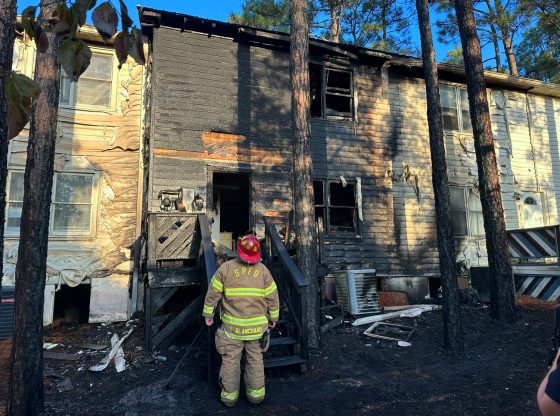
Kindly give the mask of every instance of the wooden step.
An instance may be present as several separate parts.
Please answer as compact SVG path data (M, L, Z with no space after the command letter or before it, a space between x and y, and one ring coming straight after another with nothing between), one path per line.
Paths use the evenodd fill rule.
M269 368L285 366L296 365L305 363L305 360L301 356L297 355L293 355L289 356L284 356L268 358L265 356L264 365L265 368Z
M275 338L271 338L270 340L270 344L271 346L278 345L292 345L297 343L298 342L295 338L289 337L277 337Z

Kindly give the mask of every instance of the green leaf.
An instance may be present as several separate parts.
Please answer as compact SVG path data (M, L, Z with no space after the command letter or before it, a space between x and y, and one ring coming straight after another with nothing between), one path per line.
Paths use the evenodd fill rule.
M133 22L128 13L128 10L123 0L119 0L120 6L121 17L122 31L126 32L132 26Z
M45 30L59 34L65 34L69 33L72 22L72 14L65 3L61 3L63 4L58 4L50 19L48 21L49 25Z
M128 54L140 65L145 65L145 58L141 30L137 29L138 28L133 28L128 36Z
M21 17L22 25L29 38L33 39L35 35L34 27L35 25L36 6L29 6L23 10Z
M96 0L78 0L71 6L70 10L72 15L72 22L80 26L84 26L86 22L86 17L88 10L90 10L96 5Z
M114 40L114 46L115 50L119 63L118 67L121 68L124 63L126 63L128 55L128 33L125 31L120 31L116 36Z
M80 77L90 64L92 53L90 49L85 42L79 39L66 38L58 48L60 64L68 76L76 83Z
M11 71L7 76L5 80L5 91L8 104L8 141L18 135L28 122L32 109L32 98L37 98L41 92L40 88L33 80L22 74Z
M38 53L44 53L48 50L49 46L49 42L47 34L43 28L37 23L36 22L34 27L35 35L35 40L37 48Z
M104 2L95 9L92 14L92 20L95 26L99 33L105 40L109 39L117 33L118 16L116 11L110 2Z

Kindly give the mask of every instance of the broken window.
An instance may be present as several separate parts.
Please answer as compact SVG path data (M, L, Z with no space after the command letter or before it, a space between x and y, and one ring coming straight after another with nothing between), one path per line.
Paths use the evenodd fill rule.
M113 55L105 53L93 53L90 64L85 72L81 75L78 83L72 82L65 72L62 70L61 81L61 93L60 104L69 107L96 107L106 109L111 108L112 100L113 68Z
M469 188L465 187L450 187L450 192L452 216L454 235L459 236L484 236L484 228L482 210L479 196Z
M314 181L315 205L315 210L316 220L319 232L336 233L357 233L358 229L356 195L356 183L346 183L346 186L340 181Z
M53 189L53 195L50 228L52 235L67 236L88 235L92 233L94 174L55 173ZM20 230L24 188L24 171L9 171L9 180L8 197L6 211L6 231L8 235L17 236Z
M316 64L310 64L310 75L311 113L312 117L353 118L354 114L354 98L352 72L348 71L328 68L324 68Z
M323 117L322 104L323 95L322 78L322 66L314 64L310 64L309 69L310 67L310 109L312 117Z
M325 99L326 113L327 116L338 116L347 118L351 118L353 114L352 74L348 71L344 71L329 69L325 69L326 85Z
M440 85L440 95L442 110L443 125L445 130L449 130L465 132L471 132L472 128L470 116L468 96L466 88L446 85Z

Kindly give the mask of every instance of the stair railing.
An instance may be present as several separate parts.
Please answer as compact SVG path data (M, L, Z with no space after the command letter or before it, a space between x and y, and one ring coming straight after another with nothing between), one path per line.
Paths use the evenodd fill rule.
M205 282L207 284L202 286L201 296L204 296L212 278L216 271L216 264L215 255L210 232L210 225L207 216L204 214L197 214L197 228L200 238L200 253L202 262L206 277ZM208 385L212 387L215 383L213 382L214 372L215 338L214 339L216 325L208 328L208 340L207 363ZM214 317L214 321L217 322L217 311Z
M281 239L271 217L263 217L265 228L265 244L266 250L263 254L271 263L277 259L281 272L275 279L280 296L286 304L288 308L288 312L295 325L297 333L295 337L298 341L300 351L303 359L308 363L308 338L306 325L304 323L304 318L306 314L307 303L305 293L305 288L309 285L309 281L300 271L292 259Z

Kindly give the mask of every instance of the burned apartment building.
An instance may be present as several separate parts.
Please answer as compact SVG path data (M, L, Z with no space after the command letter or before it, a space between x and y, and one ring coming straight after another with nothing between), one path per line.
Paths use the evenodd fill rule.
M271 216L284 225L292 207L292 134L290 112L289 35L153 9L139 7L140 19L149 47L145 143L148 157L146 208L148 212L175 211L178 192L188 192L190 202L195 196L212 221L212 238L233 249L236 237L253 228L261 238L264 232L262 216ZM425 89L421 61L414 58L310 38L311 126L314 185L320 259L333 272L341 270L374 269L390 288L418 287L417 295L427 293L428 279L439 275ZM485 72L507 225L509 229L558 224L560 189L560 155L557 142L560 123L560 86L489 71ZM477 169L463 68L441 63L439 69L457 258L464 274L470 267L487 265L480 200L477 189Z
M86 26L80 29L79 36L88 43L93 53L90 65L77 84L62 74L52 202L50 222L44 313L44 325L60 319L82 322L100 322L126 320L135 308L133 283L136 277L133 250L140 231L142 170L140 166L143 84L144 68L130 60L120 68L112 45L105 43L93 28ZM5 275L4 286L13 285L23 199L23 180L25 167L28 130L24 130L10 142L6 216L4 270ZM17 37L14 55L13 69L32 77L34 68L35 44Z

